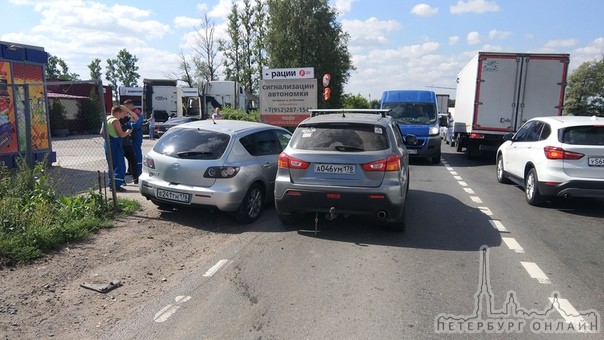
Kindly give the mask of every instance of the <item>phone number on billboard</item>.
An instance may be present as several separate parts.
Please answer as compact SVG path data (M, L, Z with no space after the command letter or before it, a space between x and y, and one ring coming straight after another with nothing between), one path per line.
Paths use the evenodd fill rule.
M267 113L308 113L308 110L312 108L309 107L271 107L267 108Z

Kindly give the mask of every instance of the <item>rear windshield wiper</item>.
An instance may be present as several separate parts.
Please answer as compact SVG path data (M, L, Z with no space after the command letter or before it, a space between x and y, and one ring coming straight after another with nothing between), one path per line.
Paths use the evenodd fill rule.
M213 154L212 152L192 151L183 151L177 153L178 157L183 158L207 158L207 156L212 156Z
M338 145L334 148L338 151L365 151L364 148L360 147L343 145Z

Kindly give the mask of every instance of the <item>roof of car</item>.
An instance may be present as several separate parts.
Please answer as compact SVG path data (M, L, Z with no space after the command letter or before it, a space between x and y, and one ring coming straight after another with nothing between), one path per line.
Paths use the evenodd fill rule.
M576 125L593 124L604 125L604 117L588 116L548 116L544 117L539 117L533 118L547 122L552 123L559 125Z
M232 134L244 130L261 130L267 128L267 127L279 129L283 129L283 128L262 123L256 122L236 120L217 119L217 120L208 119L206 120L195 121L179 125L178 127L194 128L198 128L211 130L228 134Z
M384 122L389 122L390 118L386 115L389 110L369 109L334 109L330 110L327 109L323 110L311 110L312 116L299 123L302 124L332 122L343 122L370 123L374 124L381 121Z

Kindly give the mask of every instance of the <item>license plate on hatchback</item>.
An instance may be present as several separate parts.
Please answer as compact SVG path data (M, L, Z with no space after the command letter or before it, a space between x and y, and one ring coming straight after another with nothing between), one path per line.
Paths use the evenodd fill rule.
M190 194L184 193L175 192L161 189L157 189L157 193L156 194L157 198L160 198L166 200L181 202L185 203L189 203L190 199Z
M604 157L592 157L588 158L588 165L591 166L595 166L597 167L604 166Z
M339 174L355 174L355 167L354 165L344 164L316 164L315 167L315 173Z

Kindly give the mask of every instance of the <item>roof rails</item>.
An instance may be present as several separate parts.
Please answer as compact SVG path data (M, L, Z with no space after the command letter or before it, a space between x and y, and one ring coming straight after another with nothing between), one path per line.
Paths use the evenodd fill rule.
M359 113L368 114L380 114L382 118L385 118L387 114L392 110L390 109L311 109L307 110L311 113L311 118L319 115L324 114L342 113L342 117L346 117L345 114L348 113L355 114Z

